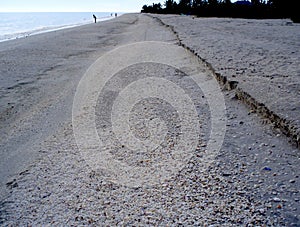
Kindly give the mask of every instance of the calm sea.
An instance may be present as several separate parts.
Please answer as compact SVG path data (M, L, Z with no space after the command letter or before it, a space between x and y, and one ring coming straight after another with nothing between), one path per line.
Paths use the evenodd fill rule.
M93 23L93 13L80 12L76 13L0 13L0 42L2 41L19 38L40 33L71 27L77 26L90 23ZM110 13L104 12L97 12L99 13L94 13L97 17L97 21L101 21L113 18Z

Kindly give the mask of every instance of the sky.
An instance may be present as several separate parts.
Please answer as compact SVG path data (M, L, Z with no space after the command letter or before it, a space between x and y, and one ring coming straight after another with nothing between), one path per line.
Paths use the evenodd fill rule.
M144 4L149 5L153 3L163 2L165 1L153 0L0 0L0 12L140 12Z

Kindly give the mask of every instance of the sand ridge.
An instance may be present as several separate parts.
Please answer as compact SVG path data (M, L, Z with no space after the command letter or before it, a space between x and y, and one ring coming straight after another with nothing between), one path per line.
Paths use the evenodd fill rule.
M217 79L230 90L237 87L236 92L237 96L247 104L254 111L256 111L269 120L274 127L278 128L294 142L299 145L300 141L300 124L299 117L300 111L299 102L300 98L299 75L299 66L300 60L299 47L300 27L289 20L254 20L210 18L199 18L184 16L155 15L154 18L158 18L165 26L172 28L172 30L178 37L180 44L192 52L205 62L214 72Z

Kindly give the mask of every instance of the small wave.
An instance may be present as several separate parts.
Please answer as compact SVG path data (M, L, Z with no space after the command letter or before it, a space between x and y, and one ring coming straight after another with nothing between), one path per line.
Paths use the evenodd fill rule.
M86 20L80 22L80 23L65 24L59 25L47 26L37 27L33 29L24 30L22 31L18 31L14 32L0 35L0 42L22 38L43 33L55 31L63 29L71 28L79 26L93 23L93 21L88 19L84 19ZM104 17L100 17L96 20L99 22L108 20L114 18L113 16L102 16Z

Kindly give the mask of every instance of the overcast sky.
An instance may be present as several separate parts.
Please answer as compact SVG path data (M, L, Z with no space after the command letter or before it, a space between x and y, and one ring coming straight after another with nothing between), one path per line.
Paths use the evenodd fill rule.
M162 3L165 1L149 0L0 0L0 12L139 12L142 8L143 5L147 4L147 5L160 2Z

